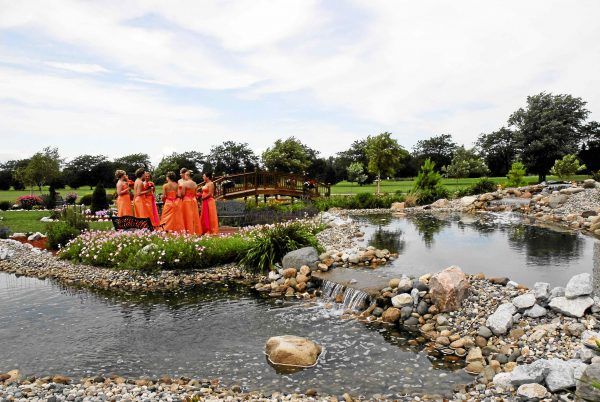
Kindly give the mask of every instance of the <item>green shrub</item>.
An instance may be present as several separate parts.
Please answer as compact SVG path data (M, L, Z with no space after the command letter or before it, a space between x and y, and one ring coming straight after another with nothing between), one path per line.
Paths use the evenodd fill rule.
M59 215L57 219L58 219L67 223L71 226L79 230L80 231L89 230L89 223L85 219L82 213L75 208L71 207L66 207L61 210Z
M496 191L498 185L494 181L488 178L482 178L470 187L470 191L471 195L487 193Z
M404 201L405 197L400 192L397 192L393 195L385 194L378 196L371 193L361 193L351 196L334 196L327 198L321 198L314 201L314 206L320 211L326 211L331 208L354 209L367 209L390 208L392 203Z
M449 191L442 185L441 180L442 178L440 174L434 170L436 164L428 158L424 162L415 181L412 191L416 198L417 205L424 205L429 204L441 198L449 198Z
M79 204L86 206L90 206L92 202L92 194L85 194L79 198Z
M55 250L65 246L69 241L77 237L81 232L76 228L70 225L66 222L58 221L60 222L53 222L46 225L46 233L48 240L48 248Z
M46 209L51 210L55 208L58 194L53 186L49 186L49 193L47 194L43 194L41 197L43 204Z
M96 213L95 212L108 209L109 205L109 200L108 202L106 191L104 187L101 183L98 183L94 190L92 194L91 207L92 212Z
M559 160L555 160L554 166L551 168L550 173L557 176L561 179L567 179L571 178L577 174L578 172L587 168L585 164L581 165L576 155L572 154L566 154L563 158Z
M13 204L9 201L0 201L0 210L6 211L7 210L11 209Z
M506 184L507 187L518 187L522 186L526 184L525 178L526 172L525 167L523 163L519 161L512 163L511 168L507 174L508 181Z
M288 252L304 247L311 246L320 249L314 230L299 222L289 222L282 224L274 225L254 232L253 237L246 253L240 263L251 272L267 274Z

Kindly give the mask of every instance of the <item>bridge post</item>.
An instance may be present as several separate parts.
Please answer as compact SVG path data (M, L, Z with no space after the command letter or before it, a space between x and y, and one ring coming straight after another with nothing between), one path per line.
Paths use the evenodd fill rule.
M246 168L243 169L244 185L244 190L247 190L247 183Z

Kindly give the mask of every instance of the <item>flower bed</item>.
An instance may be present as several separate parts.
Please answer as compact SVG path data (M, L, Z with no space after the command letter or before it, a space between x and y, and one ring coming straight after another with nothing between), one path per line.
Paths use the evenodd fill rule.
M234 262L242 262L250 268L265 272L273 264L281 259L286 252L309 245L316 245L315 234L323 228L318 223L297 221L249 228L239 233L219 236L199 236L180 233L150 232L144 230L132 231L87 231L69 242L59 253L59 257L91 265L121 269L136 269L148 271L159 270L181 270L202 268ZM264 258L259 266L255 265L257 260L250 260L244 257L257 254L257 248L264 247L265 243L276 242L276 247L267 247L262 250ZM286 233L288 237L278 240L282 233ZM264 260L270 264L265 265Z

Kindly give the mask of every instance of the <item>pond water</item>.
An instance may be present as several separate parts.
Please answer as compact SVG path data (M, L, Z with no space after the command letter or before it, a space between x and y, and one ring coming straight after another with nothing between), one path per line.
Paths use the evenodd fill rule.
M376 269L376 276L383 278L396 277L403 274L418 275L438 271L451 265L458 265L466 272L471 274L482 272L490 277L504 276L529 286L538 281L550 282L552 286L564 286L573 275L584 272L593 273L593 250L595 239L589 236L557 229L532 225L517 215L499 214L464 215L460 214L425 214L408 217L393 217L389 215L377 215L356 218L363 224L366 243L398 253L399 257L392 264Z
M59 373L77 377L105 374L158 377L164 375L200 378L221 378L223 382L266 391L305 391L312 387L324 393L350 392L366 395L377 393L392 396L408 391L431 391L434 383L436 393L449 393L455 384L467 382L470 377L457 367L449 368L407 344L407 335L396 331L340 318L338 314L318 304L307 305L298 301L279 306L270 301L259 298L245 288L237 286L212 286L195 291L164 296L118 296L114 294L66 288L48 280L39 280L0 273L0 339L4 340L0 353L0 373L17 367L26 374L43 375ZM290 334L308 337L324 346L325 353L316 367L292 374L278 374L264 357L264 344L270 336Z

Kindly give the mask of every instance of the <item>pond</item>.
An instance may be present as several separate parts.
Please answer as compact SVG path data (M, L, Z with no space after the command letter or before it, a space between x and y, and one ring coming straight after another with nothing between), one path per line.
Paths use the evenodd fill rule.
M386 248L400 255L392 264L376 269L376 276L383 278L397 277L403 274L418 276L422 274L436 272L451 265L458 265L468 274L483 272L487 277L507 277L517 282L530 286L539 281L549 282L553 286L564 286L572 276L584 272L592 273L594 238L564 230L533 225L518 215L489 213L480 215L440 214L435 213L394 218L390 215L375 215L357 218L362 224L366 243L379 248Z
M195 291L161 296L126 296L66 288L48 280L39 280L0 273L0 336L5 346L0 349L0 373L15 368L29 375L65 374L76 378L100 374L114 374L131 377L187 376L197 378L221 378L225 384L238 384L253 390L301 392L313 387L322 393L350 392L365 395L378 393L392 397L405 391L431 391L434 383L436 393L450 393L455 384L468 382L470 377L457 367L449 367L429 357L417 347L408 346L409 335L377 326L369 326L353 320L342 320L338 313L326 309L321 303L289 302L282 305L258 297L242 286L210 286ZM267 363L263 346L270 336L290 334L308 337L324 346L325 353L316 367L292 374L279 374Z

